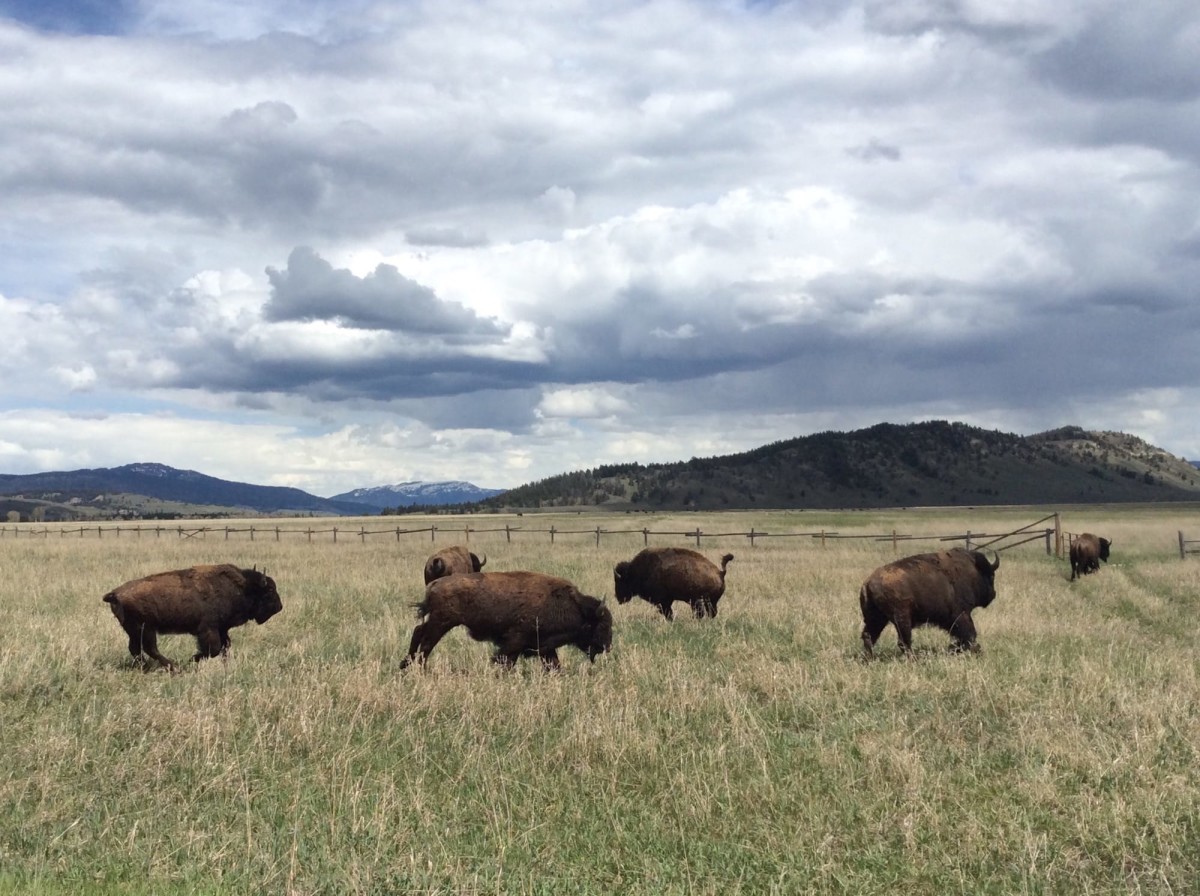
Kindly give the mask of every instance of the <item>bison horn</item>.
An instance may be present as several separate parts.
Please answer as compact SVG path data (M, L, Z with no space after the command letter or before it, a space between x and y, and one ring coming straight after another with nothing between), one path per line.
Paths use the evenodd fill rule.
M993 554L995 558L995 561L992 565L992 571L998 570L1000 563L1000 558L998 553L994 551Z

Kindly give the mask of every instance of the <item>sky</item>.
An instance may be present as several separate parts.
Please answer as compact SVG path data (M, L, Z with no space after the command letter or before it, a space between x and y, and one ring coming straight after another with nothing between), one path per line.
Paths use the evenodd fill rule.
M1133 433L1183 458L1200 459L1200 15L1194 0L962 0L545 0L255 0L0 0L0 472L23 473L156 462L236 481L291 486L324 496L374 484L460 479L500 489L606 463L674 461L732 453L811 433L942 418L1026 435L1065 425Z

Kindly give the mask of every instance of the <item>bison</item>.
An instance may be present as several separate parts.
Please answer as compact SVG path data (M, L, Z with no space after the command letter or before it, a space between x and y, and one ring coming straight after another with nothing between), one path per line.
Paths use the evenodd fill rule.
M414 629L408 654L401 664L402 670L414 662L422 663L447 632L462 624L472 639L491 642L497 648L492 661L510 668L520 656L539 656L547 669L559 668L557 648L572 644L592 659L610 649L612 640L612 614L600 600L582 593L570 581L532 571L507 572L459 574L436 579L427 586L424 599L417 607L418 619L425 620Z
M462 545L456 545L439 550L427 559L424 569L424 579L426 586L435 579L459 573L466 573L479 572L486 563L486 556L482 559Z
M675 547L644 548L630 561L619 562L614 569L615 596L618 602L624 604L639 595L658 608L667 621L673 619L672 604L677 600L688 602L697 618L716 617L718 601L724 593L727 564L735 558L732 554L724 555L719 568L700 553L690 549Z
M935 625L949 632L954 639L956 649L977 650L976 631L970 615L974 608L988 606L995 598L994 576L1000 564L999 555L992 564L982 552L955 548L947 551L916 555L901 559L876 569L863 584L859 597L864 624L861 636L867 657L872 656L873 647L884 628L890 623L895 627L901 652L911 653L912 627L922 625Z
M257 569L242 569L230 564L196 566L152 575L124 583L102 597L129 637L128 650L140 663L143 652L164 667L172 670L175 665L158 651L157 634L191 634L196 638L198 649L193 661L225 653L230 645L229 630L253 619L260 625L282 610L282 604L273 579Z
M1077 536L1070 545L1071 582L1075 580L1079 575L1089 574L1099 569L1101 561L1108 562L1112 541L1089 533L1084 533Z

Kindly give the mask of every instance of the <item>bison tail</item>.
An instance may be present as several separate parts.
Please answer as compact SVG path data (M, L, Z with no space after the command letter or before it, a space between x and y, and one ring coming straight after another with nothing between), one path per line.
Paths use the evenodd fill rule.
M426 601L422 601L419 603L409 604L416 609L416 615L418 619L423 619L428 613L428 606Z
M721 566L722 575L726 570L728 563L734 560L734 556L731 552L722 557Z
M116 592L110 592L105 594L102 599L103 601L111 604L115 604L117 600Z

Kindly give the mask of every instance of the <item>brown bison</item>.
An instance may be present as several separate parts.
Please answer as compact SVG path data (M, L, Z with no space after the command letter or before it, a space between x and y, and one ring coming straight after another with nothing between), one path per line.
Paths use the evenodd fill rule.
M910 653L913 626L936 625L953 635L956 649L977 650L976 631L970 615L974 608L988 606L995 598L994 575L1000 564L998 554L993 564L980 552L955 548L950 550L907 557L876 569L863 584L859 596L864 625L861 635L867 657L872 655L874 645L884 628L891 622L896 629L900 651Z
M124 583L103 597L129 637L128 648L134 658L141 661L143 652L167 669L175 665L160 653L157 646L157 634L191 634L196 638L198 649L193 661L225 653L230 645L229 630L252 619L261 624L282 610L282 605L274 580L261 571L223 564L195 566L185 569L159 573Z
M658 608L667 621L673 618L672 605L675 600L688 602L697 618L717 616L717 603L725 591L726 565L735 558L732 554L724 555L719 568L700 553L690 549L675 547L644 548L630 561L619 562L614 569L615 594L618 602L624 604L639 595Z
M598 599L581 593L572 582L533 571L459 574L436 579L427 586L424 600L417 607L418 618L424 620L414 629L408 654L401 664L401 668L424 661L440 640L452 629L463 624L472 639L490 642L497 648L492 661L511 667L520 656L538 656L549 670L559 668L557 648L573 644L592 660L612 647L612 617L610 611Z
M1099 569L1101 561L1108 562L1112 541L1089 533L1084 533L1077 536L1070 545L1071 580L1073 581L1080 575L1088 574Z
M482 559L462 545L456 545L439 550L427 559L424 569L424 579L426 586L435 579L454 574L479 572L486 563L486 556Z

